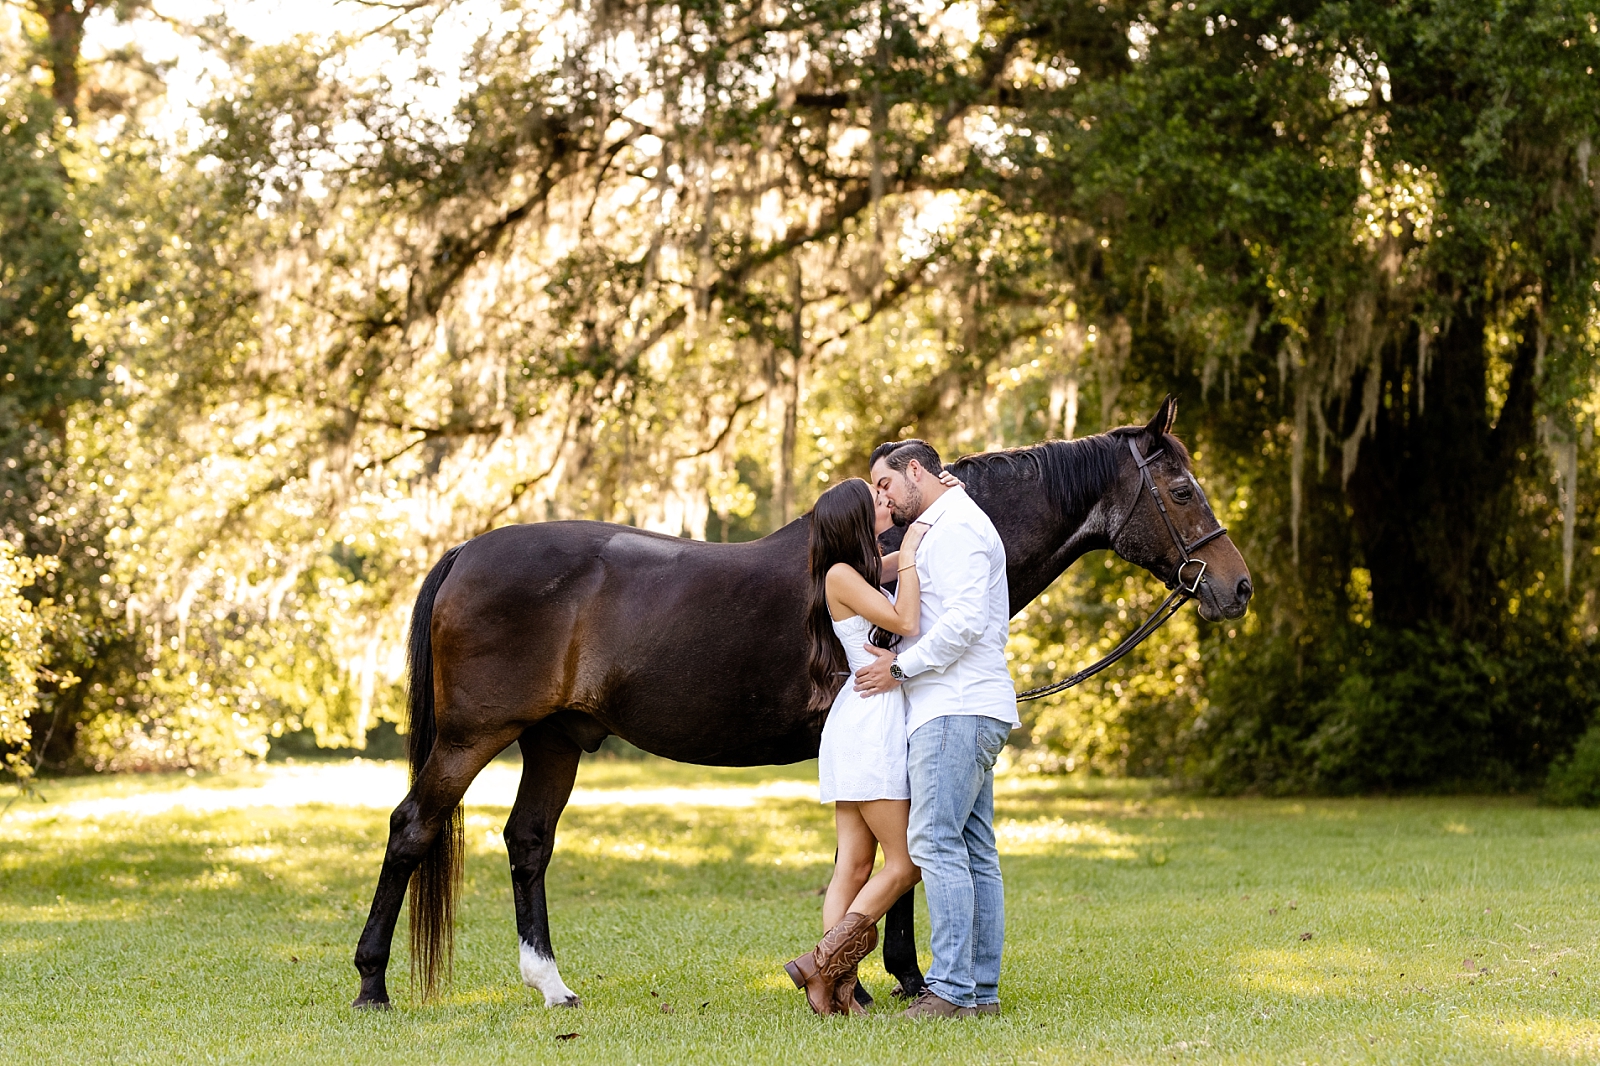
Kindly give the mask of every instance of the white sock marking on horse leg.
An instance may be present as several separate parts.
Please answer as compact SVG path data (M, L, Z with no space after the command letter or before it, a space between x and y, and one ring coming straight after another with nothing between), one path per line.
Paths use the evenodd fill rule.
M519 958L521 975L525 984L543 993L546 1007L562 1006L575 1007L580 1005L579 997L566 986L559 973L555 959L545 955L526 942L520 942Z

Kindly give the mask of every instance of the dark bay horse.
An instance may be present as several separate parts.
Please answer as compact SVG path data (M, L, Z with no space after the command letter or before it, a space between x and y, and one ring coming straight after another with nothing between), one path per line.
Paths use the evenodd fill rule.
M356 1006L387 1005L386 970L403 896L411 884L412 971L430 997L449 966L463 843L460 802L471 781L496 754L517 741L524 761L520 787L503 835L509 852L523 979L553 1006L579 1002L558 973L550 940L544 881L559 816L568 801L582 751L595 751L608 733L669 759L708 765L781 764L816 757L825 713L808 711L803 617L806 604L808 516L760 540L739 545L697 542L599 522L567 521L502 527L449 550L424 580L411 620L409 731L413 788L392 814L389 840L371 910L354 958L362 982ZM966 457L950 466L994 522L1006 548L1011 611L1017 613L1085 552L1108 548L1171 584L1183 560L1175 536L1192 543L1217 528L1217 520L1189 468L1187 452L1171 432L1176 407L1170 396L1150 423L1076 440ZM1248 570L1237 548L1222 535L1195 552L1206 564L1197 598L1201 616L1211 621L1243 615L1251 592ZM914 995L921 983L911 931L910 894L889 915L884 952L885 967ZM1144 486L1130 440L1146 460L1173 527Z

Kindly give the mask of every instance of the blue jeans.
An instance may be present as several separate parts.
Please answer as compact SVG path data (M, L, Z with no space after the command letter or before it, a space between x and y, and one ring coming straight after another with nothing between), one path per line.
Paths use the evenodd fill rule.
M993 765L1011 730L1009 723L978 715L951 715L934 719L918 728L909 739L908 764L912 796L908 832L909 854L922 873L931 925L932 966L926 978L929 987L945 1000L960 1006L998 1002L998 984L1004 935L1004 903L1003 884L993 829Z

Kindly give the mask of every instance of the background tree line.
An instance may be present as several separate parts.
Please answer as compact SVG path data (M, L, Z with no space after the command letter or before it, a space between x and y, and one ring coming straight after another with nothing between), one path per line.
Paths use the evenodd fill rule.
M1597 568L1594 517L1600 218L1592 161L1600 35L1594 7L1569 2L1335 3L513 2L490 9L450 0L342 8L346 30L255 42L220 20L176 26L151 5L31 0L0 10L0 530L0 733L12 766L184 767L264 754L270 737L310 729L322 744L354 744L398 710L402 633L417 582L444 547L505 522L594 517L710 539L746 540L791 520L883 438L919 434L953 454L1094 432L1143 417L1170 390L1213 504L1252 564L1259 592L1251 615L1227 629L1178 620L1104 682L1032 705L1020 759L1038 767L1165 775L1219 791L1522 787L1538 781L1595 717ZM1095 658L1155 603L1156 582L1114 559L1090 558L1022 614L1012 638L1018 683L1038 683ZM210 94L179 127L138 28L181 34L209 59ZM121 25L128 47L85 50Z

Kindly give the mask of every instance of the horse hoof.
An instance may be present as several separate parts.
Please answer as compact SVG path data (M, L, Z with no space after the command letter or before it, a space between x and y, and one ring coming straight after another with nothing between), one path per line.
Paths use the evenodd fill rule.
M556 1008L567 1008L576 1009L582 1006L580 997L575 994L570 994L552 1002L547 1003L547 1007Z
M353 1002L352 1007L357 1010L368 1011L387 1011L393 1008L388 998L378 999L369 999L365 997L359 997Z

